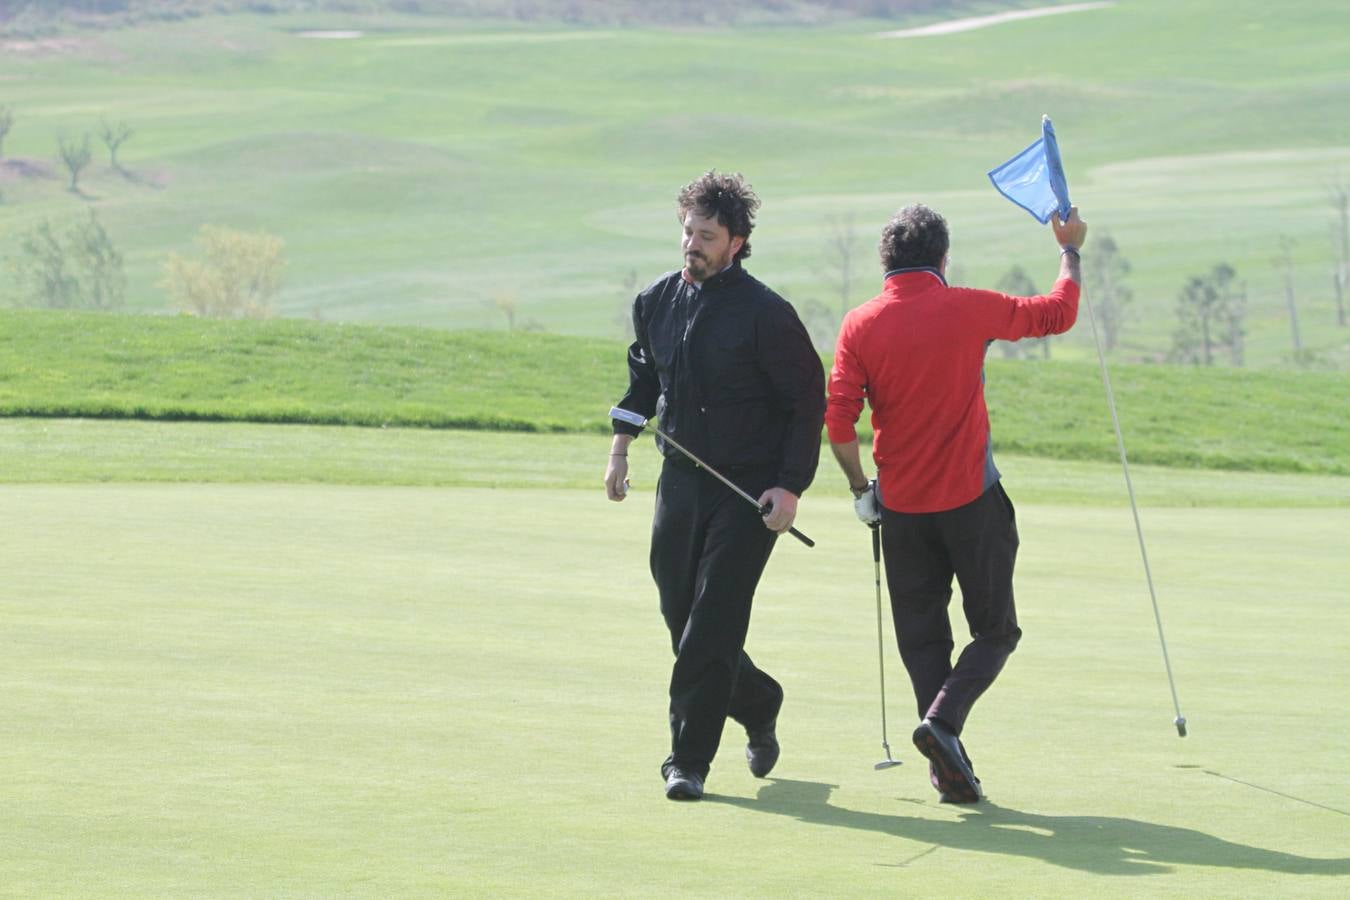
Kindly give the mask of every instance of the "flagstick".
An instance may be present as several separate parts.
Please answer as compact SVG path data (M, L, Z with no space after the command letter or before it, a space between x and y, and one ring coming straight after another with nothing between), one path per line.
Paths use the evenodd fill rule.
M1181 738L1186 736L1186 721L1181 712L1166 643L1157 599L1150 570L1142 528L1130 476L1126 452L1107 366L1096 323L1092 304L1084 290L1082 296L1088 310L1092 333L1098 356L1108 404L1111 415L1116 437L1148 586L1176 716L1174 723Z

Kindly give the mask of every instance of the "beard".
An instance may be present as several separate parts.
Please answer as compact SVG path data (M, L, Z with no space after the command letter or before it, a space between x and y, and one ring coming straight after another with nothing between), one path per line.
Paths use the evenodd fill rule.
M711 259L703 254L686 254L686 267L691 277L700 282L704 281L724 269L730 262L729 258Z

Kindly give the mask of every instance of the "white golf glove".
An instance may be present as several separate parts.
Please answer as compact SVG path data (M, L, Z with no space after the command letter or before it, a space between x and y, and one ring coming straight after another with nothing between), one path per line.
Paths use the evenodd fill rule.
M872 479L868 483L866 488L854 500L855 513L860 521L870 527L879 524L881 520L881 506L878 495L876 479Z

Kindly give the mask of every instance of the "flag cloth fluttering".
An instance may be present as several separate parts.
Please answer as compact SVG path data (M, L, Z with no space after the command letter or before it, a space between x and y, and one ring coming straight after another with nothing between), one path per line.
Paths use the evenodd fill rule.
M1058 211L1062 220L1067 217L1071 205L1055 133L1050 118L1043 115L1042 124L1043 136L1015 156L989 172L988 176L993 184L1004 196L1027 211L1042 224L1047 224L1052 213Z

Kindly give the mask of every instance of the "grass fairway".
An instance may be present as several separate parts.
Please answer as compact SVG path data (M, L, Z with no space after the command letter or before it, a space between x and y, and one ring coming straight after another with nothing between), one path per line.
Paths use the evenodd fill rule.
M1295 505L1308 477L1172 472L1168 495L1189 495L1194 506L1146 505L1143 516L1189 736L1179 741L1127 506L1088 483L1119 487L1119 470L1075 463L1057 489L1041 491L1049 464L1006 464L1024 541L1017 586L1026 639L966 732L992 802L972 811L939 806L907 737L912 714L896 655L889 651L890 739L903 768L873 772L881 753L870 545L829 478L804 504L800 524L820 546L780 545L760 593L749 649L789 690L780 730L785 755L769 781L750 778L731 729L701 805L664 801L656 769L665 749L666 641L645 567L650 489L618 506L594 490L451 487L252 484L7 484L0 492L5 517L0 765L8 776L0 783L0 892L20 896L398 896L417 895L858 896L944 893L953 896L1343 896L1350 878L1350 643L1344 606L1350 513L1341 479L1319 479L1322 506ZM564 483L604 438L458 436L449 456L474 473L556 455ZM163 426L167 446L196 426Z

